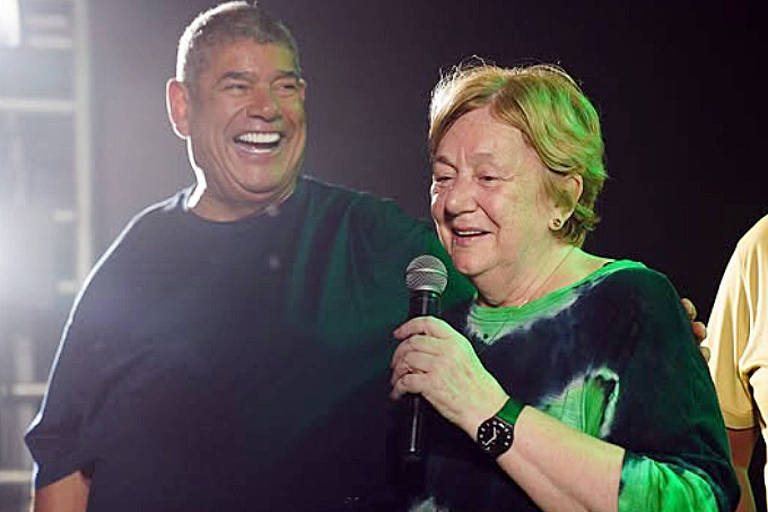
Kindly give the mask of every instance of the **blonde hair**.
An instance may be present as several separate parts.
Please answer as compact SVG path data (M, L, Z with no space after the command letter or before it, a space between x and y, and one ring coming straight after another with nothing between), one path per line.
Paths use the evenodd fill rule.
M578 246L582 245L587 233L593 230L599 220L594 208L596 199L606 178L603 160L604 150L598 113L573 79L560 67L547 64L507 68L482 63L458 66L449 74L443 76L433 90L429 113L430 119L428 147L432 159L442 139L455 121L470 111L488 106L493 116L521 131L524 137L550 171L545 179L545 186L558 205L564 205L574 211L557 234L566 241ZM583 181L583 191L577 202L561 184L563 177L579 174Z

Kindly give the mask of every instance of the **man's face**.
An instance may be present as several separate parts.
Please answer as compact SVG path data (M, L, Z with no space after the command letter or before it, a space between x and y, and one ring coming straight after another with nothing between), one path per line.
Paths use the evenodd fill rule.
M250 215L289 196L295 185L305 148L306 130L304 106L305 85L298 75L291 51L282 45L258 43L243 39L206 48L207 67L201 70L194 91L177 83L169 85L169 99L174 124L178 132L187 138L190 157L200 180L200 172L206 183L198 204L194 205L195 211L204 217L222 221L233 220Z

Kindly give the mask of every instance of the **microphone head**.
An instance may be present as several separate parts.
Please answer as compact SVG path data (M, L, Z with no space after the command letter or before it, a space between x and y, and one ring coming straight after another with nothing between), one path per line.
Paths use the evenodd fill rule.
M441 295L447 286L448 276L446 268L442 261L433 255L419 255L411 261L407 267L405 275L405 280L406 286L411 292L418 291L429 291Z

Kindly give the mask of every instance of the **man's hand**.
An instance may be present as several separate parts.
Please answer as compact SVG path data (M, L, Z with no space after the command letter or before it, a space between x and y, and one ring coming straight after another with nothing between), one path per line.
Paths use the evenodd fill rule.
M709 361L710 353L708 347L701 345L707 335L706 326L703 322L696 320L697 313L696 308L690 299L684 298L680 300L691 322L691 326L694 337L698 344L703 357L704 357L705 361Z

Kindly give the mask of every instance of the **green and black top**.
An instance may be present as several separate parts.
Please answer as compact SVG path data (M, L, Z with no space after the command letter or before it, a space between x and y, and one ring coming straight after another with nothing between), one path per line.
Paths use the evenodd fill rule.
M519 308L485 308L470 301L447 314L447 320L469 338L486 368L493 374L512 398L530 404L580 431L626 448L619 498L619 511L732 511L738 500L738 487L729 464L726 434L706 366L693 339L690 326L674 288L664 276L638 263L624 260L610 263L584 279ZM411 510L468 511L539 510L523 491L461 431L435 415L430 420L431 455L428 462L426 495L419 497Z

